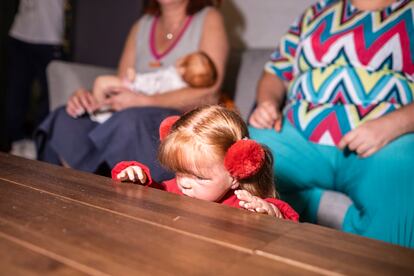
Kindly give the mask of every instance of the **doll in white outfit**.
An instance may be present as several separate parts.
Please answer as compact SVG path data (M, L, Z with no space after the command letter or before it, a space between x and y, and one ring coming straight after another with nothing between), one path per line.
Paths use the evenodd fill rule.
M128 68L125 79L114 75L107 75L98 77L95 82L92 92L94 96L99 102L103 102L107 98L111 96L111 90L116 87L126 87L134 91L150 95L164 93L188 87L199 88L203 88L213 86L217 79L217 72L213 62L204 52L195 52L185 56L177 61L175 66L170 66L150 73L137 74L133 68ZM108 119L113 113L106 110L103 106L99 111L89 115L92 120L102 123Z

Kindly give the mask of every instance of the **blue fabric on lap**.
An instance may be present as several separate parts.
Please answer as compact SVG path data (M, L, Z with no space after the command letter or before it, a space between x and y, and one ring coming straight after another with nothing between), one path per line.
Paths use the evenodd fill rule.
M104 162L111 168L119 161L134 160L144 163L151 169L154 179L159 181L173 177L172 173L165 170L157 161L157 151L159 143L158 131L159 125L166 116L181 114L177 110L153 107L137 108L132 108L117 112L103 124L99 124L90 120L88 116L75 119L67 114L63 106L54 111L38 128L35 135L39 159L48 162L58 164L57 156L61 158L73 168L89 172L95 172Z

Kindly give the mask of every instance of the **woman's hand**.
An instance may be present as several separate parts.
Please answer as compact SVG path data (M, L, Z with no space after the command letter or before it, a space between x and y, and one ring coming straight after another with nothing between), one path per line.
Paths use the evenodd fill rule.
M76 118L87 112L91 113L92 112L99 108L99 105L97 101L94 97L90 92L83 88L80 88L72 94L67 103L66 110L66 111L71 117Z
M142 184L143 184L147 181L147 177L145 173L140 166L131 166L126 168L119 173L117 175L117 179L123 181L139 182Z
M249 192L245 190L236 190L235 193L238 199L240 200L239 205L243 208L248 210L254 212L265 214L279 218L283 218L283 217L280 211L277 207L270 203L256 196L254 196Z
M382 120L385 118L379 118L374 120L368 121L362 124L348 133L343 137L338 145L339 148L343 150L347 147L350 151L354 151L360 156L364 158L370 156L379 150L398 136L399 134L394 127L395 125L390 121Z
M274 102L270 101L266 101L257 105L255 109L249 119L249 123L254 127L263 129L264 128L268 129L273 128L278 132L281 130L282 126L283 117L282 113Z
M118 111L126 109L132 107L137 107L148 106L150 102L150 96L145 95L145 94L133 91L126 87L116 87L111 89L111 96L104 101L104 105L108 105L113 110Z

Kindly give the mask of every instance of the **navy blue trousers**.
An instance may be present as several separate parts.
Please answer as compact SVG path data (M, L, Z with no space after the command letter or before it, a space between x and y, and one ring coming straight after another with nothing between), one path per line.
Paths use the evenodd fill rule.
M37 80L40 87L34 114L34 118L29 119L34 125L38 125L47 115L49 111L49 102L46 72L46 68L50 61L54 59L61 59L62 55L62 47L57 45L35 44L28 43L9 37L7 52L7 85L5 119L6 131L5 133L8 137L8 142L12 142L24 138L29 132L25 127L25 122L29 111L33 82Z

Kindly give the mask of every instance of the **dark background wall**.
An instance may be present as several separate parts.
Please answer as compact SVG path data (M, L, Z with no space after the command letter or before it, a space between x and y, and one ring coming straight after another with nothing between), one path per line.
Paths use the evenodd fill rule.
M4 120L5 100L5 93L7 82L7 68L6 53L7 35L10 27L13 21L14 16L17 10L18 4L18 0L0 0L0 150L4 149L6 144L4 132Z
M133 23L139 18L142 13L144 0L123 0L119 1L109 0L79 0L75 2L74 13L72 55L73 61L104 66L116 67L124 45L124 42Z

